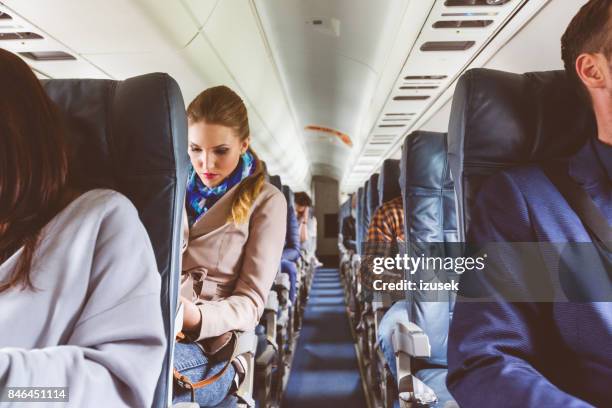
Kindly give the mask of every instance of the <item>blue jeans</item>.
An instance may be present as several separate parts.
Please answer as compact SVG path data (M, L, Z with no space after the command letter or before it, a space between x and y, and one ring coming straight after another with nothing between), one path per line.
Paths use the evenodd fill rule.
M211 377L222 370L227 362L225 361L210 363L208 358L199 347L196 343L180 343L176 342L174 349L174 366L180 373L188 377L193 383ZM233 383L235 372L233 365L230 365L224 375L217 381L204 387L200 388L195 391L195 401L202 407L212 407L222 402L227 396ZM174 384L173 403L186 402L191 402L191 392L183 389Z
M380 346L388 366L396 382L397 380L397 370L392 338L395 326L397 322L409 323L406 301L398 301L386 312L381 320L377 335Z
M294 262L283 259L281 261L281 272L289 275L290 281L290 290L289 297L292 303L295 304L296 296L297 274L297 267Z

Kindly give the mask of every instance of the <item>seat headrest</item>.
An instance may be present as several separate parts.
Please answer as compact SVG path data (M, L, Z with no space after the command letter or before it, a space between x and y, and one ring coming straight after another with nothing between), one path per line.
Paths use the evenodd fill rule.
M351 200L350 195L347 201L346 199L339 207L338 214L338 218L339 232L342 233L342 227L344 219L345 218L350 214L350 208Z
M404 204L406 239L415 242L441 242L452 241L446 235L456 232L455 196L447 160L447 135L444 133L417 131L412 133L405 139L402 150L400 182Z
M592 111L576 92L563 71L536 72L517 74L485 69L473 69L464 74L459 80L454 94L449 125L449 160L459 203L459 218L461 239L464 239L469 222L469 204L485 179L496 172L508 167L572 155L596 129Z
M121 81L90 79L58 79L41 81L47 93L58 107L63 117L67 142L71 157L71 172L79 178L71 180L84 190L102 187L115 189L129 198L135 206L151 240L161 278L161 305L167 338L173 338L180 268L182 214L189 163L187 152L187 125L184 102L178 84L167 74L154 73ZM172 342L169 342L154 399L154 407L165 405L168 400L168 377Z
M356 215L357 217L356 221L357 225L356 231L357 243L357 250L360 255L362 252L362 245L367 239L367 230L364 225L365 221L365 184L363 187L359 187L357 191Z
M281 179L279 175L269 175L268 178L268 182L280 190L278 191L282 191L282 184Z
M397 197L401 196L401 192L399 180L400 170L400 160L390 159L386 159L383 163L380 172L378 182L379 197L378 206Z
M124 193L125 183L132 183L135 178L151 184L151 175L156 175L153 179L164 179L164 174L173 176L177 164L187 164L185 107L180 90L174 79L166 74L156 73L131 78L123 81L80 79L41 80L46 91L62 112L71 154L72 173L78 175L78 184L84 188L109 187ZM180 171L185 175L187 168Z
M350 212L351 199L350 197L342 203L339 207L339 215L340 219L343 219L348 216Z
M378 186L379 174L377 173L371 175L367 183L367 205L368 223L373 216L375 211L379 204L379 193Z
M289 208L295 208L295 206L294 193L290 187L286 185L282 185L281 190L287 201L288 207Z

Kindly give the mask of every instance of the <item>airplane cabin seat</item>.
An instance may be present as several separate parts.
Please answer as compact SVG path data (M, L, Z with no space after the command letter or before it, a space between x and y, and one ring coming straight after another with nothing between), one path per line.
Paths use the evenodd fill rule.
M121 81L89 79L57 79L41 81L46 91L61 111L74 164L73 172L78 178L75 182L82 189L109 188L120 192L130 199L135 206L151 240L161 278L162 289L160 302L168 345L153 404L155 408L167 407L171 398L172 377L171 372L175 319L181 259L182 216L189 160L187 154L187 128L183 99L178 84L167 74L156 73L131 78Z
M365 225L366 231L366 238L367 236L370 223L379 204L379 192L378 188L379 180L379 175L380 174L376 173L371 175L366 186L366 221Z
M447 160L446 133L417 131L410 134L405 140L402 151L400 183L403 198L405 219L404 227L406 244L399 250L410 257L430 256L443 257L452 256L452 247L457 240L457 230L455 204L455 194ZM407 382L412 382L417 395L419 380L433 391L437 399L436 407L451 406L454 402L445 385L447 361L447 346L448 332L456 295L454 291L426 291L414 290L406 292L406 316L409 324L404 325L400 322L394 333L394 349L398 359L398 388L401 397L406 388ZM449 282L457 277L456 273L421 268L413 275L406 275L406 279L418 282L422 280L428 282ZM417 337L426 347L422 350L406 348L406 340L413 341ZM408 355L419 360L404 358ZM418 394L414 399L419 400Z
M519 74L486 69L472 69L462 76L458 82L453 99L449 127L449 161L458 197L458 217L460 240L464 241L470 226L470 214L478 190L486 179L503 170L515 166L546 161L552 158L567 157L576 152L583 144L588 136L596 131L594 118L591 112L574 92L563 71L534 72Z
M581 147L589 135L594 134L596 127L592 113L575 92L563 71L534 72L519 74L486 69L471 69L459 79L452 103L448 139L448 158L457 194L458 229L461 242L465 241L472 226L472 215L479 190L485 181L499 172L513 167L544 162L556 158L569 157Z
M401 196L401 190L399 182L400 170L400 160L392 159L386 159L382 164L378 180L378 188L379 194L377 206L381 206L385 202Z
M364 216L365 208L364 204L365 202L365 185L358 188L357 192L356 215L356 228L357 248L357 252L360 256L363 253L362 248L363 244L366 240L367 236L367 230L365 230L366 233L364 237L364 230L365 214Z
M346 247L345 249L342 243L343 239L342 230L343 232L344 219L350 215L351 205L351 197L350 197L342 203L339 207L338 216L338 232L339 230L338 239L339 248L342 252L346 252Z
M268 178L268 182L274 186L281 191L282 191L282 184L281 179L279 175L269 175Z

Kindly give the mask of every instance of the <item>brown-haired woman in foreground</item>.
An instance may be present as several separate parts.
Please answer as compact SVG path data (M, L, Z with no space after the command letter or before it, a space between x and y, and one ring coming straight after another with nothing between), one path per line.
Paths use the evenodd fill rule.
M69 162L58 112L29 67L15 55L0 49L0 225L0 391L12 387L68 387L68 407L150 407L161 368L165 345L160 305L160 279L149 239L134 207L124 196L110 190L75 191L69 187ZM13 406L10 401L3 400L2 406Z
M194 399L202 406L214 406L223 400L230 390L235 373L227 358L218 356L227 354L232 330L246 331L253 330L261 317L268 294L278 270L285 239L286 217L278 217L287 211L286 202L281 192L265 181L265 172L263 164L249 147L250 135L246 108L240 97L226 86L205 89L188 107L188 148L192 166L188 176L184 221L184 239L182 301L184 309L183 333L188 337L175 345L175 367L179 374L193 383L210 378L227 366L227 370L218 380L195 391ZM175 390L174 402L191 401L191 392L178 386Z

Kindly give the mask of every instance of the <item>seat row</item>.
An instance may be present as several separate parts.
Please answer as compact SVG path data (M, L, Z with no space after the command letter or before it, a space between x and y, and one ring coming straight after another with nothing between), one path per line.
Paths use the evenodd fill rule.
M74 158L74 167L84 189L105 187L113 189L128 197L135 206L151 240L161 278L161 306L166 337L173 340L180 330L181 317L177 313L181 267L181 248L183 207L189 160L187 154L187 127L184 103L178 84L167 74L149 74L120 81L79 79L42 81L45 90L61 111ZM236 390L228 397L242 406L264 406L277 405L286 372L285 368L291 357L294 336L300 326L303 308L312 279L315 262L299 252L295 261L297 273L297 294L294 301L290 300L291 285L287 275L279 271L259 326L255 331L242 333L238 339L235 352L236 362L243 369L238 373ZM168 341L163 366L155 393L153 407L168 407L172 405L173 369L173 341ZM288 203L288 218L293 212L293 194L289 187L280 185L280 179L276 185L284 193ZM175 406L196 406L187 402Z
M373 406L457 406L446 386L448 337L457 294L456 285L446 285L447 290L430 291L418 286L419 281L440 284L459 282L460 270L443 271L421 268L411 273L405 269L391 271L388 277L374 273L373 257L395 256L456 258L465 255L466 243L478 191L486 180L504 169L523 164L543 162L551 158L567 156L584 142L584 133L594 125L589 112L579 103L563 71L517 74L476 68L462 75L455 90L448 133L416 131L407 136L402 147L401 160L386 160L379 170L342 205L339 211L341 270L356 342L364 359L364 372ZM417 283L416 288L398 291L376 289L373 280L398 282L404 280ZM350 213L354 214L356 246L350 249L347 224L352 222ZM397 200L401 201L401 231L393 228ZM392 237L379 235L381 214L388 218L383 223ZM572 121L559 119L555 112L572 112Z
M257 328L258 344L256 354L255 396L259 407L279 406L284 384L287 379L288 371L295 349L295 340L300 329L304 310L314 273L314 260L301 248L298 235L298 226L295 209L294 194L290 187L282 184L280 175L270 175L269 182L281 191L287 201L287 227L285 247L276 278L265 307L265 311Z

